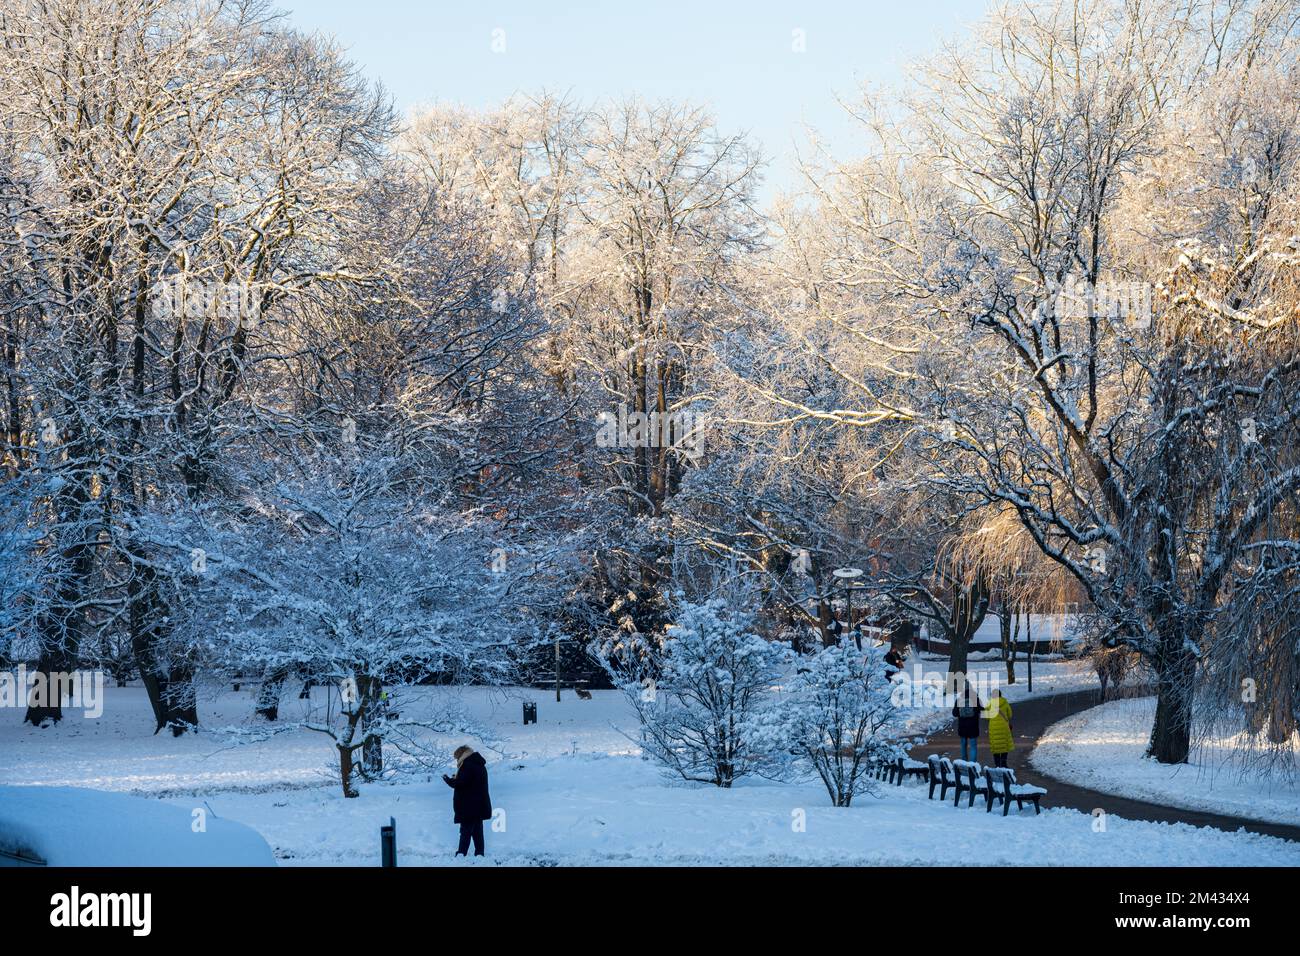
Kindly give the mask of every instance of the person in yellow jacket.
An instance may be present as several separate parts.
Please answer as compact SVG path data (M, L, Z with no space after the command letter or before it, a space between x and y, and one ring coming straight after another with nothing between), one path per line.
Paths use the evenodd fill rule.
M994 757L995 767L1007 767L1007 755L1014 747L1011 722L1012 708L1008 700L995 690L992 694L987 708L989 745Z

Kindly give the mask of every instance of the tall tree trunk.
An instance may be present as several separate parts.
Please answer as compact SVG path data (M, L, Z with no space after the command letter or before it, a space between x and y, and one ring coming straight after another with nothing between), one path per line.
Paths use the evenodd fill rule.
M356 749L353 744L361 717L362 709L357 701L350 712L345 710L347 725L336 742L340 763L340 780L345 798L354 798L360 795L352 783L355 768L354 755Z
M37 624L43 649L36 666L36 681L23 720L39 727L48 722L56 723L62 719L61 699L57 689L60 685L60 675L68 675L74 670L85 627L85 617L78 597L89 578L92 556L88 548L78 547L68 552L70 571L56 584L53 606L41 615Z
M68 673L70 669L67 658L57 650L42 654L37 663L35 673L29 675L33 681L23 721L39 727L48 722L56 724L62 719L62 700L58 689L60 685L59 675Z
M963 628L961 631L950 630L948 634L949 642L949 663L946 682L946 690L950 692L956 692L958 678L964 679L968 666L968 658L971 633Z
M337 746L340 762L340 777L344 798L354 798L360 795L352 785L352 780L354 768L353 749L349 746L339 742Z
M383 771L382 739L378 734L373 732L373 728L380 718L381 708L382 683L378 678L367 676L358 678L359 703L362 709L361 720L361 727L363 735L362 756L362 773L368 779L377 777Z
M969 585L955 583L952 608L946 634L950 645L949 662L946 691L954 692L955 680L958 675L964 676L968 668L968 657L971 640L983 621L988 609L988 593L983 581L978 581Z
M833 610L831 604L824 598L820 598L818 604L818 618L819 630L823 647L828 647L835 643L830 627L833 617Z
M1157 681L1157 698L1156 715L1147 754L1161 763L1176 764L1187 762L1190 746L1196 656L1186 647L1184 630L1177 623L1171 622L1164 626L1156 661Z
M138 669L155 717L157 733L166 727L176 737L198 726L198 720L193 669L186 663L167 660L160 654L166 612L157 590L156 573L144 563L137 563L133 569L132 580L128 586L129 620L132 648Z
M273 722L278 719L278 707L283 687L289 676L288 668L268 668L263 675L255 711L256 715Z

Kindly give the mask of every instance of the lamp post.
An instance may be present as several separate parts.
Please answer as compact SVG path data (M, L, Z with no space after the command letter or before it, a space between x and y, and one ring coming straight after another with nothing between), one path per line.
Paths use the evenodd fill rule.
M1033 659L1036 648L1037 641L1033 634L1032 619L1032 614L1026 614L1026 627L1030 645L1027 669L1028 692L1032 693L1033 689Z
M853 629L853 623L851 601L851 595L854 581L862 576L863 570L851 567L844 567L832 570L832 576L843 584L846 598L846 624L851 634Z

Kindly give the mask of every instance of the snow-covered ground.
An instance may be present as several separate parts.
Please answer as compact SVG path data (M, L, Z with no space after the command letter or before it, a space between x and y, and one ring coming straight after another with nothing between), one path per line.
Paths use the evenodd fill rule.
M502 760L490 765L492 802L503 815L504 832L487 831L488 865L750 865L779 864L1110 865L1120 858L1131 865L1300 865L1300 846L1269 837L1111 819L1104 832L1094 832L1091 816L1062 808L1009 816L928 799L923 786L882 787L879 797L863 797L848 809L832 808L821 786L750 783L727 790L668 782L651 763L634 756L581 753L535 761ZM377 865L379 857L378 828L392 816L397 820L400 861L410 865L452 865L457 832L451 821L449 791L438 782L365 788L360 798L345 800L334 788L267 795L227 794L210 799L215 812L252 824L270 842L283 864L330 865Z
M228 737L212 732L215 728L266 729L269 725L252 717L258 685L246 683L240 692L206 689L199 699L201 734L174 738L165 734L153 735L154 720L142 687L105 687L102 717L84 720L76 710L56 727L37 731L22 723L22 708L0 708L0 750L12 756L0 766L0 784L36 784L88 787L150 795L323 785L337 780L336 758L327 737L302 731L281 734L261 742L235 746ZM535 760L571 753L634 753L636 745L616 728L634 728L631 710L617 693L596 691L594 701L580 703L568 689L557 708L553 692L542 690L437 687L424 691L465 710L470 718L504 737L503 748L511 758ZM1086 666L1059 661L1035 663L1034 697L1095 686L1095 677ZM906 710L909 733L922 735L950 719L950 708L933 705L923 690ZM1012 702L1030 697L1022 665L1015 685L1005 685L1005 667L999 660L971 665L973 677L999 678L1001 690ZM905 677L916 685L941 683L945 661L911 659L906 663ZM286 723L301 715L304 704L290 691L280 706ZM524 699L538 703L540 723L523 727L520 719ZM312 691L317 703L327 691L319 686Z
M1110 701L1051 726L1032 755L1031 762L1044 773L1078 785L1136 799L1278 823L1300 825L1300 781L1244 774L1229 758L1229 741L1207 741L1193 753L1191 763L1178 766L1164 765L1144 756L1154 719L1155 697Z
M926 799L926 788L912 784L859 798L850 809L833 809L821 784L746 781L729 791L667 780L619 729L631 727L630 710L619 693L596 691L591 702L530 689L430 688L426 692L451 698L491 732L495 749L486 748L498 830L488 829L489 864L1043 864L1106 865L1116 860L1151 865L1300 865L1300 845L1261 836L1112 819L1100 833L1089 815L1059 808L1008 817ZM362 787L360 798L343 799L335 779L331 743L322 736L296 731L237 748L213 730L180 738L152 734L152 719L142 689L107 689L104 716L92 721L72 715L56 728L38 730L21 724L21 709L0 710L0 746L8 758L0 768L0 784L80 786L154 796L189 812L203 806L212 817L246 823L268 840L280 864L377 865L380 825L396 817L400 860L406 864L451 865L456 836L447 789L433 772ZM254 689L202 699L199 715L206 726L253 725ZM1086 687L1089 676L1062 661L1035 665L1035 694ZM916 708L912 726L942 722L937 708ZM522 726L521 701L537 702L539 723ZM300 703L289 694L281 713L290 719ZM1006 690L1013 700L1025 697L1024 682ZM942 670L942 662L922 662L926 670Z
M263 837L249 827L211 814L207 806L182 807L161 801L83 788L53 787L0 787L0 853L5 858L39 862L52 866L275 866L273 854Z

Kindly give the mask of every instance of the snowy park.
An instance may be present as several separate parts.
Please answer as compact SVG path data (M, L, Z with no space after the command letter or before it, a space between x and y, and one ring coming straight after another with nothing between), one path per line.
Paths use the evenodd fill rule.
M331 898L368 899L377 926L398 903L345 882L423 866L501 882L528 868L992 868L1008 879L970 902L990 914L1039 896L1035 867L1115 871L1121 892L1076 904L1099 919L1157 870L1300 867L1300 14L1297 0L940 0L928 5L758 3L745 12L670 0L654 15L615 4L357 4L317 0L0 0L0 867L48 873L238 867L303 887L327 868ZM80 888L67 885L50 924L78 928Z
M24 788L87 788L136 796L147 819L151 803L175 809L182 822L177 840L196 846L199 860L211 849L218 861L238 862L247 850L220 829L221 822L241 823L262 836L280 866L372 866L378 864L378 827L395 818L401 865L578 866L879 865L1068 865L1300 866L1300 844L1256 833L1215 831L1189 825L1109 818L1103 830L1090 812L1048 805L1042 815L1013 811L1009 817L928 797L924 781L895 786L879 781L848 808L833 807L820 781L747 779L728 789L673 779L640 750L635 711L618 691L597 690L585 701L566 688L558 704L549 690L518 688L432 688L421 691L480 728L482 736L451 736L441 743L446 752L466 740L487 755L495 817L487 832L487 859L453 857L457 831L438 772L407 774L366 786L358 799L346 799L338 789L331 745L302 729L251 743L215 732L155 739L149 732L152 715L142 687L108 688L101 719L85 719L73 711L57 730L35 742L12 709L0 727L0 745L18 757L0 773L0 847L5 840L6 798ZM1294 785L1242 785L1230 775L1206 776L1206 768L1182 767L1182 775L1196 775L1198 798L1188 804L1181 787L1137 787L1129 777L1159 779L1135 742L1115 739L1118 729L1139 726L1110 719L1109 710L1150 701L1139 697L1085 711L1088 737L1062 724L1075 748L1101 748L1089 771L1107 762L1110 776L1084 781L1140 796L1295 824L1300 792ZM1074 662L1039 661L1032 696L1022 682L1007 688L1013 702L1086 690L1096 682ZM205 725L230 730L249 724L258 689L224 690L201 708ZM112 865L148 864L151 848L147 845L102 850L68 847L69 860ZM909 729L940 728L949 718L942 708L919 706L908 713ZM1044 763L1065 781L1075 778L1053 753ZM538 723L521 723L524 702L537 706ZM972 675L993 674L1001 661L974 666ZM943 674L942 661L921 662L936 679ZM191 832L194 811L203 813L206 829ZM285 717L310 704L290 699Z

